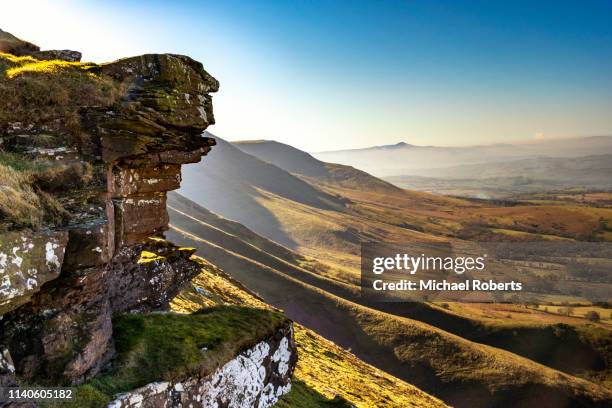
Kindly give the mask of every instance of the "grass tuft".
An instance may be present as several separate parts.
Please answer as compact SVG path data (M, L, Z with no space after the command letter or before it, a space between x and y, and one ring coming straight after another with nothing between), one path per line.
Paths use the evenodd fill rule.
M42 160L28 160L25 156L0 151L0 223L11 228L15 227L38 228L45 221L51 223L59 223L67 221L68 213L58 201L51 195L41 190L40 181L47 177L49 172L55 171Z
M0 109L0 128L11 122L20 122L35 125L44 124L56 119L61 119L68 129L76 133L80 125L79 110L84 107L93 106L110 106L118 98L120 85L110 78L95 74L98 66L90 63L70 62L58 60L40 61L30 57L21 57L0 53L0 94L3 100Z
M192 376L206 376L244 350L253 346L264 338L271 335L289 321L279 312L248 307L226 306L216 306L188 315L172 313L130 314L119 316L113 322L114 339L118 356L111 369L101 374L86 384L78 387L76 394L77 400L49 406L67 407L104 407L118 393L129 391L155 381L166 381L179 380Z
M300 380L293 380L291 391L286 395L282 397L280 401L274 406L277 408L293 408L297 407L302 408L353 408L352 404L342 397L338 395L330 399L319 393Z
M44 214L43 205L31 185L31 173L16 170L12 167L0 163L0 222L7 222L18 225L33 228L37 228L41 224Z
M4 71L5 77L12 78L25 73L56 73L62 71L79 70L87 73L91 73L93 69L98 67L98 64L90 63L72 62L61 60L38 60L30 56L16 56L4 53L0 53L0 57L3 61L3 65L7 68Z

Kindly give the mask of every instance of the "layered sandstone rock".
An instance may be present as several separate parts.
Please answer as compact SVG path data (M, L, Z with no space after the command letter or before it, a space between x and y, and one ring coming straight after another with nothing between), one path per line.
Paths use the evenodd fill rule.
M12 175L22 166L25 170L17 175L27 186L0 185L16 196L30 194L30 205L41 213L37 220L23 220L0 207L0 313L4 314L0 324L0 341L10 353L11 366L21 379L50 384L78 384L87 381L107 366L113 357L112 317L125 312L147 312L165 308L181 287L199 272L198 265L189 260L194 250L174 246L162 238L167 227L166 192L180 187L182 164L198 162L215 144L214 139L202 136L202 132L214 122L211 93L217 91L219 84L199 63L185 56L168 54L133 57L106 64L39 64L36 59L75 60L77 55L61 51L45 52L4 32L0 32L0 52L32 57L26 59L0 55L0 87L6 98L0 102L0 169ZM9 372L4 368L4 378L10 381ZM54 90L59 95L45 95Z

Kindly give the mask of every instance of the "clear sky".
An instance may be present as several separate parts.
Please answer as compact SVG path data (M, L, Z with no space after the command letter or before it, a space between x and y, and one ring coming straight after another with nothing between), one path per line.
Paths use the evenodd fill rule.
M252 139L275 139L309 151L360 147L401 142L423 145L457 145L508 142L528 139L612 134L612 1L517 1L411 1L407 0L367 1L314 0L276 1L128 1L108 0L0 1L0 6L0 28L46 48L70 48L84 52L84 59L99 62L150 52L184 53L203 62L207 70L221 81L221 91L213 98L217 124L209 130L229 140Z

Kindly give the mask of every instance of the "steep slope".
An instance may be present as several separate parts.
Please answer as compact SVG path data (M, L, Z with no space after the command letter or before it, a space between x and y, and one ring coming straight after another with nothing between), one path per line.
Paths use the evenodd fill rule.
M317 268L302 257L261 238L230 221L221 218L174 194L170 199L170 213L173 227L169 234L174 240L197 248L206 259L225 270L256 292L267 302L284 310L289 317L344 347L350 349L363 360L427 391L456 406L496 406L511 400L522 406L556 406L570 402L596 406L612 396L608 391L591 383L561 373L505 351L470 342L429 325L391 314L381 312L345 299L356 298L355 289L342 283L319 276L314 272ZM523 395L524 399L517 399L517 394Z
M195 201L203 203L212 211L221 212L228 217L236 220L270 238L289 247L294 247L297 243L282 230L275 216L261 203L269 196L291 201L323 211L341 208L344 204L335 197L315 188L306 182L273 165L261 161L245 153L218 137L215 152L209 155L210 166L185 166L183 173L184 184L180 193Z
M231 142L243 151L265 162L273 164L291 173L309 178L325 184L330 184L341 187L354 188L365 188L369 190L385 192L396 192L400 189L357 168L331 163L326 163L316 159L312 155L288 145L273 141L259 140L257 141L245 141Z
M412 386L376 368L365 363L349 352L326 340L311 330L296 324L294 327L299 357L291 392L279 402L277 406L291 408L330 407L343 408L353 406L368 408L373 406L380 407L443 407L443 403ZM237 306L270 309L269 305L222 270L201 259L202 271L172 302L172 310L183 313L193 313L200 309L228 304Z

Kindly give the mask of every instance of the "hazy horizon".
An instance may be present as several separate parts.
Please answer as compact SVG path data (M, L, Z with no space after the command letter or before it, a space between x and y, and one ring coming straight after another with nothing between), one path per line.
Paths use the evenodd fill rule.
M391 147L403 144L418 147L452 148L457 147L465 148L472 147L479 147L499 145L518 145L516 146L527 145L542 144L552 142L558 142L594 138L612 138L612 135L589 135L585 136L572 136L555 138L529 139L515 140L507 142L498 142L477 144L433 145L420 145L412 143L406 140L403 140L382 145L369 145L346 148L342 148L330 150L310 151L303 150L304 152L313 154L349 150L361 150L373 148L380 148ZM293 147L297 147L280 141L272 139L239 139L229 140L217 134L213 131L207 131L214 137L220 137L230 142L275 142L287 144Z
M186 54L202 62L207 70L221 81L221 89L214 97L216 124L209 130L227 140L272 139L312 152L359 148L405 142L410 144L442 146L508 143L526 140L612 135L612 75L612 29L608 22L612 9L612 2L592 1L587 8L580 2L527 1L499 2L428 1L418 2L332 2L316 1L300 3L270 1L254 4L246 1L165 3L160 1L81 1L61 0L54 2L27 0L2 4L0 28L47 49L74 49L83 52L85 60L101 62L144 53L163 52ZM48 21L53 21L53 30L48 29Z

